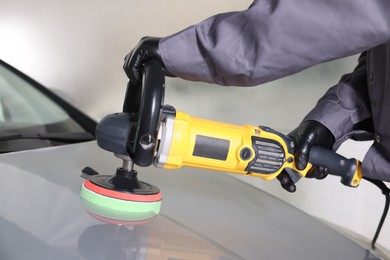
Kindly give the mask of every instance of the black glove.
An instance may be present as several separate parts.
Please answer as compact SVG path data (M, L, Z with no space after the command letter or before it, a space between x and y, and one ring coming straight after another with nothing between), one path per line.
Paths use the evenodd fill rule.
M319 145L331 149L335 141L333 134L325 126L318 122L309 120L302 123L288 135L294 139L295 143L295 152L294 156L297 169L302 170L306 168L309 158L310 150L313 145ZM290 192L295 192L296 188L294 183L286 171L282 171L277 177L281 184L284 189ZM308 178L314 178L321 179L325 178L328 174L329 170L321 165L314 165L309 171L306 176Z
M161 38L153 37L143 37L139 42L137 46L125 57L124 62L123 68L125 72L129 79L130 83L137 85L141 84L142 80L143 66L148 60L154 59L160 62L166 75L169 76L174 76L169 73L166 69L161 57L158 46Z

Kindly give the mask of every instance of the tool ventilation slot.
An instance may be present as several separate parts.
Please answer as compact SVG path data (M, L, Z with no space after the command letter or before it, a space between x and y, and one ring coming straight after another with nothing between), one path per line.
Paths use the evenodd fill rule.
M251 161L245 171L266 174L271 174L276 172L280 169L283 164L285 160L285 156L283 147L280 143L276 141L258 137L252 137L252 144L256 154L255 158Z

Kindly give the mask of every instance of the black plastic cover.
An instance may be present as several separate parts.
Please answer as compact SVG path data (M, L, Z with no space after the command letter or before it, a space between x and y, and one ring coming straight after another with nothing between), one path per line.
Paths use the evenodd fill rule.
M136 121L132 121L130 113L116 113L105 116L98 124L95 131L96 135L97 143L101 148L117 154L126 155L130 156L127 145L129 142L128 138L129 138L132 126L136 124Z

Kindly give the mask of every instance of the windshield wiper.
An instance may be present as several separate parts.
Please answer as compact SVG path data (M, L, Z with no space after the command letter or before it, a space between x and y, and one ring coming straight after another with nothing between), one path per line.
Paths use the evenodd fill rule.
M66 143L75 143L79 142L95 140L95 138L92 134L85 132L61 132L59 133L47 133L25 134L17 134L0 136L0 142L3 141L8 141L26 139L39 139L43 140L56 141Z

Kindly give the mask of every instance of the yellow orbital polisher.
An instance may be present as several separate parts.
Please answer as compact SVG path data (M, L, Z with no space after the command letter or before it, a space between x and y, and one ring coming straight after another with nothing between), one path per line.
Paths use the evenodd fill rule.
M164 89L164 75L160 65L157 61L150 61L145 67L142 86L136 86L128 85L122 113L111 114L103 118L99 123L96 129L97 142L100 147L113 153L123 160L123 164L114 175L102 175L86 170L84 175L87 179L81 187L81 196L84 203L92 215L98 215L110 219L119 218L123 221L133 221L137 222L150 218L159 212L162 197L158 188L152 185L138 181L136 172L133 168L133 164L144 167L152 165L163 168L172 169L184 166L213 170L245 175L256 176L268 181L274 179L282 170L286 170L294 182L305 176L312 165L322 165L328 168L330 173L341 177L341 182L346 186L357 187L362 179L361 164L357 159L347 159L332 151L316 145L311 149L308 166L303 170L299 170L295 167L294 156L295 143L293 139L266 126L238 125L229 124L197 118L176 110L173 106L163 105Z

